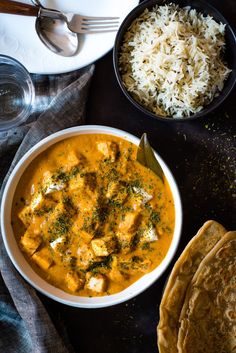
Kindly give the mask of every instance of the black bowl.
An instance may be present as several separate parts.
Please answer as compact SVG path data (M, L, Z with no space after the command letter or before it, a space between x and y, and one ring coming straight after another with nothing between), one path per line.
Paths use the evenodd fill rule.
M208 114L217 108L228 96L233 89L236 82L236 37L234 32L228 22L217 9L210 5L207 1L201 0L149 0L141 3L132 10L127 16L122 23L117 34L113 52L113 63L116 76L119 84L123 92L133 105L147 115L154 118L164 121L186 121L198 118ZM221 22L226 25L225 33L226 49L224 55L224 60L226 61L228 68L232 70L224 84L223 89L218 96L213 99L208 105L199 112L188 117L180 118L164 117L153 113L136 101L127 90L123 83L119 69L118 61L119 59L120 49L123 43L123 39L124 35L133 21L143 13L146 8L150 10L156 5L164 5L169 3L173 3L177 4L181 7L189 6L206 15L212 16L217 22Z

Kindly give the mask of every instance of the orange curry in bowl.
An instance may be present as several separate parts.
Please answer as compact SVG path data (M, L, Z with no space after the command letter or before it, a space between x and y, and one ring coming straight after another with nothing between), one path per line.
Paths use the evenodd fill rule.
M136 161L137 146L121 138L103 134L82 134L56 143L38 156L27 168L22 176L15 192L12 210L12 224L15 236L27 260L36 272L51 284L71 294L83 296L100 296L116 293L126 288L142 276L157 267L165 256L172 241L175 219L173 198L166 179L162 182L153 172Z

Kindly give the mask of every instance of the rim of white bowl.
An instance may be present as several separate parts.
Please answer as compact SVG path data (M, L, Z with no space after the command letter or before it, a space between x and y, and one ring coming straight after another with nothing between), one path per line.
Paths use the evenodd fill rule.
M82 125L65 129L50 135L39 142L34 146L22 157L14 168L5 186L3 193L1 207L1 226L3 241L8 254L14 266L27 282L31 284L35 289L52 299L58 302L71 306L83 308L100 308L118 304L128 300L138 295L152 285L163 273L167 268L173 258L178 246L181 234L182 226L182 207L180 195L176 182L169 168L156 151L154 151L155 155L163 169L165 175L170 187L174 201L175 209L175 225L174 232L171 244L165 257L161 263L152 271L143 276L123 291L115 294L92 298L73 295L65 292L60 289L55 287L47 282L37 274L26 260L23 254L19 248L12 229L11 222L11 215L12 203L15 191L22 174L32 161L40 154L54 144L67 138L82 134L105 134L117 136L127 140L138 146L140 139L133 135L122 130L102 125Z

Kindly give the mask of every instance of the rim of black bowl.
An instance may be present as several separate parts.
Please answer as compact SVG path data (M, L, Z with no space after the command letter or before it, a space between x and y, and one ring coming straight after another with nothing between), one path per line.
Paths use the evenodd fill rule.
M113 52L113 64L116 77L120 87L126 97L135 107L146 115L158 120L172 122L170 121L179 122L193 120L204 116L212 112L222 104L225 99L229 96L235 85L236 81L236 36L233 29L225 18L215 7L204 0L145 0L135 7L126 17L121 24L116 36ZM127 90L122 80L118 63L120 48L123 42L123 38L128 28L134 20L136 18L141 15L146 8L150 9L156 5L164 5L169 3L173 3L177 4L181 7L189 6L204 14L212 16L217 22L221 22L226 25L225 30L225 36L226 46L225 55L227 65L231 71L226 81L222 90L217 97L216 97L198 113L182 118L174 118L171 116L162 116L151 112L135 100ZM227 53L229 54L227 59Z

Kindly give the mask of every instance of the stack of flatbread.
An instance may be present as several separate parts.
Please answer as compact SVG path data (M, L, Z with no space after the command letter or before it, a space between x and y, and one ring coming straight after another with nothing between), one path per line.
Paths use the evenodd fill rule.
M160 321L157 329L159 353L236 353L236 232L226 232L223 226L214 221L207 221L196 235L189 243L176 263L172 271L167 283L160 306Z

